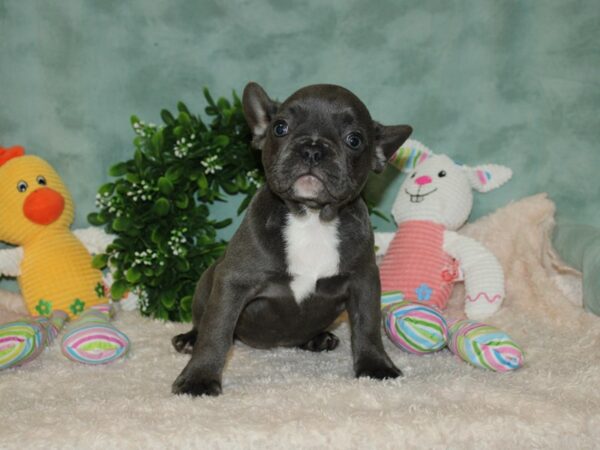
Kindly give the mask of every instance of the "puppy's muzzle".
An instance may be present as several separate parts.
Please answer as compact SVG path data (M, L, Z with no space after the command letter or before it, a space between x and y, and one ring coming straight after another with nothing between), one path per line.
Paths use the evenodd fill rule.
M325 139L321 138L310 138L305 138L299 141L297 145L297 150L303 163L310 168L317 166L326 158L331 151L333 145Z
M314 146L310 146L308 147L304 147L301 151L301 156L303 161L306 165L310 167L314 167L318 165L323 158L323 151L321 148Z

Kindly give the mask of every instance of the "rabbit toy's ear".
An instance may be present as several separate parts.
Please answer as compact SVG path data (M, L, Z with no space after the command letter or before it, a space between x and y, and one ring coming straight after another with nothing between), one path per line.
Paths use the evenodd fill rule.
M428 159L429 157L434 155L434 153L419 141L409 139L395 152L389 160L389 163L398 169L405 173L410 172L419 164Z
M470 184L476 190L483 193L488 192L501 186L509 180L512 176L512 170L505 166L490 164L473 167L463 166Z

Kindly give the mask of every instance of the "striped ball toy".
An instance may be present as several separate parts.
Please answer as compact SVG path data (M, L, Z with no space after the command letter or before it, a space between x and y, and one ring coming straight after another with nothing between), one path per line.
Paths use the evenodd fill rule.
M492 326L469 320L461 320L452 324L449 330L449 339L448 346L451 351L462 359L477 367L499 372L507 372L517 369L523 365L524 355L520 347L504 332Z
M43 324L32 319L24 319L21 321L8 323L0 326L0 369L17 366L25 363L37 357L45 348L44 344L48 338L47 329Z
M384 319L384 328L391 341L400 348L408 352L419 355L430 353L441 349L446 346L448 339L448 327L446 321L437 309L416 303L401 301L387 306L383 309Z
M62 354L72 361L93 365L109 363L127 354L130 346L130 341L126 335L107 322L108 315L112 313L112 309L103 308L110 305L98 305L84 312L73 328L67 327L62 342Z

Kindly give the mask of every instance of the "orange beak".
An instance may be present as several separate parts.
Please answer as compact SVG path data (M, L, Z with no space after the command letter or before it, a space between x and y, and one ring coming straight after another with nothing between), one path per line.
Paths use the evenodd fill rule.
M31 221L37 224L44 225L49 225L58 219L61 215L65 206L65 201L61 194L49 188L45 187L36 190L29 195L24 202L23 209L24 215Z

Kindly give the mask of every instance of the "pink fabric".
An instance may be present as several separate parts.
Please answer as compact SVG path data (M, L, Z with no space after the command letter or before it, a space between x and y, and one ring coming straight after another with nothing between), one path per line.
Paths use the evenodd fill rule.
M408 301L419 302L442 309L445 308L458 272L458 263L451 256L444 252L443 248L444 226L427 221L415 221L401 223L390 245L380 266L380 275L383 292L392 291L401 291Z
M431 177L427 176L422 176L417 178L416 177L415 183L420 186L428 184L432 182L432 181Z

